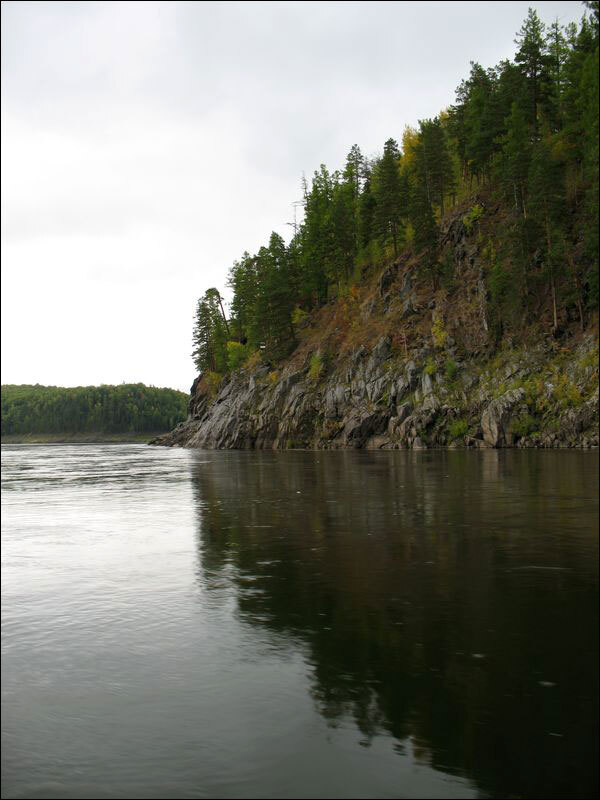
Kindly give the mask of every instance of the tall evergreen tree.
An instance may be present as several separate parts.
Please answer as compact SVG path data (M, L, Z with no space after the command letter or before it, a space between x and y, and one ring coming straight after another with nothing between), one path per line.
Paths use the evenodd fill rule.
M420 121L420 139L421 147L419 151L421 155L420 165L422 172L430 203L436 201L439 205L443 216L444 212L444 199L447 194L453 192L455 185L454 171L446 138L440 120L437 116L435 119Z
M563 27L562 29L557 18L549 27L546 39L546 48L548 59L548 72L550 84L549 101L547 112L554 130L558 130L562 124L562 107L565 78L565 65L569 54L569 50Z
M341 280L347 281L354 265L354 259L357 251L358 237L357 215L355 209L357 203L354 197L352 184L344 182L336 185L333 192L331 215L333 240L334 240L332 259L333 273L337 282Z
M599 230L599 185L600 181L599 168L599 50L597 45L595 52L588 55L583 67L580 88L580 103L583 132L583 169L585 200L584 233L585 243L585 253L588 264L587 278L588 290L587 305L597 308L599 296L598 274Z
M215 287L207 290L202 298L198 302L193 337L193 349L192 356L199 373L209 370L221 373L226 372L227 364L226 343L228 338L227 322L224 316L220 294Z
M241 342L248 339L254 324L254 319L256 312L257 280L255 259L246 250L239 261L234 262L229 274L228 283L233 292L231 307L232 316L238 339Z
M541 104L547 97L549 78L549 59L547 55L545 37L545 26L541 21L536 11L530 8L526 19L517 35L515 42L519 47L514 60L520 66L527 81L530 108L529 117L534 139L538 140L539 130L539 109Z
M257 256L259 275L259 289L257 299L257 316L259 321L260 343L269 357L275 359L281 358L288 354L295 344L295 337L291 317L293 302L289 278L288 258L285 244L281 236L274 232L270 235L269 248L261 247Z
M332 254L331 209L334 183L328 169L322 164L320 170L314 173L311 188L305 195L304 220L302 228L302 277L303 291L312 304L318 304L324 302L327 296L328 270Z
M400 153L397 142L390 138L385 143L382 157L377 166L375 189L376 206L375 211L375 218L378 231L384 242L390 238L393 244L394 256L397 258L402 216L404 211L400 206L401 188L399 165Z
M371 187L371 173L369 172L366 177L359 203L359 243L362 248L366 247L375 235L375 218L377 201L374 193Z
M437 257L438 229L430 202L425 187L422 183L417 183L411 193L410 202L410 220L414 233L414 245L416 253L419 254L422 267L431 278L434 287L437 282Z
M359 146L355 143L346 157L346 162L343 175L344 181L351 185L352 191L353 199L357 200L360 194L364 177L365 161Z
M507 121L507 131L503 141L503 175L505 184L512 196L515 210L519 212L526 218L526 190L531 152L530 138L526 118L519 104L514 102L511 109L511 114Z
M529 170L529 204L532 217L538 223L541 233L541 243L544 254L544 265L551 292L554 330L558 330L557 292L558 280L564 264L564 222L565 214L564 177L562 173L562 165L552 155L546 142L542 140L535 146Z

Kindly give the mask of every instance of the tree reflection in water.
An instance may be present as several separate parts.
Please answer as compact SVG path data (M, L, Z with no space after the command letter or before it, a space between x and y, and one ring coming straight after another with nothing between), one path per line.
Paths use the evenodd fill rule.
M496 796L593 797L597 791L597 506L594 500L598 469L594 454L499 451L471 452L268 452L203 454L192 470L198 521L199 578L204 587L221 586L225 578L235 589L238 616L246 623L273 631L282 647L300 647L306 658L315 705L332 726L353 718L366 746L379 733L393 737L400 752L410 743L412 756L440 771L471 778L482 792Z

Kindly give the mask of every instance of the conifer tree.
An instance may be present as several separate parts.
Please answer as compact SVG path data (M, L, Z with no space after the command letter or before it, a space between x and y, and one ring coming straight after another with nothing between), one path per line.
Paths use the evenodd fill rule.
M544 265L551 292L553 317L553 330L558 330L557 293L558 280L564 264L564 233L563 229L565 214L564 177L562 173L562 165L553 158L545 141L541 140L535 146L529 170L529 203L532 216L537 223L541 232L541 242L544 255Z
M433 212L425 187L422 183L417 183L411 192L410 203L410 220L414 233L413 239L415 251L419 255L422 267L430 276L435 287L437 279L436 269L437 265L437 253L438 231Z
M597 46L595 52L588 55L583 67L580 88L580 103L583 132L583 173L585 185L585 206L584 229L585 253L588 264L588 297L587 304L593 308L597 308L599 296L598 277L599 231L598 223L600 210L599 205L599 117L598 113L599 101L599 51Z
M271 235L268 248L260 248L257 258L259 274L259 289L257 298L258 338L259 346L263 346L268 356L274 359L283 358L295 345L295 337L291 317L293 303L289 280L288 260L285 244L281 236L273 232Z
M515 210L519 212L526 218L526 189L530 158L531 147L526 118L519 104L514 102L511 109L511 114L507 121L507 131L503 141L503 171L505 184L512 195Z
M221 373L226 372L227 362L226 344L227 340L227 324L222 307L221 296L215 287L207 290L202 298L198 302L193 337L193 349L192 356L199 373L209 370Z
M454 171L444 131L438 116L436 119L420 121L420 146L419 150L420 158L419 164L423 177L430 203L434 201L439 204L443 216L444 212L444 195L453 192L455 185Z
M377 201L371 187L371 175L369 171L366 177L359 203L359 241L362 248L367 247L370 241L374 238L375 232L375 217Z
M332 253L331 212L333 189L332 178L326 166L321 164L320 170L314 173L311 187L305 196L304 219L302 230L302 270L304 291L311 303L318 305L326 300L328 271Z
M336 185L333 192L331 215L332 227L332 232L334 243L332 257L333 274L338 284L341 279L347 281L354 265L354 259L356 254L358 234L355 207L356 203L353 194L353 184L343 182Z
M352 195L354 200L357 200L360 194L364 176L365 162L361 151L358 145L354 144L351 149L346 158L346 162L343 175L344 181L352 186Z
M548 115L552 121L554 130L558 130L562 123L562 106L565 77L564 72L569 50L564 31L557 19L550 25L546 39L546 50L548 58L548 72L550 84Z
M246 250L239 261L234 262L229 274L228 283L233 292L231 307L232 316L236 331L238 340L243 343L247 340L253 327L256 310L257 280L255 260Z
M549 77L548 73L549 61L546 50L545 33L545 26L541 21L536 11L530 8L526 19L517 35L515 42L520 46L515 56L515 62L520 66L527 81L530 111L529 116L534 140L538 140L539 124L539 106L547 97Z
M383 155L377 166L376 174L375 195L376 200L375 219L379 234L384 242L391 237L394 250L394 256L397 257L401 222L403 211L400 205L401 188L399 167L400 153L397 142L390 138L385 142Z

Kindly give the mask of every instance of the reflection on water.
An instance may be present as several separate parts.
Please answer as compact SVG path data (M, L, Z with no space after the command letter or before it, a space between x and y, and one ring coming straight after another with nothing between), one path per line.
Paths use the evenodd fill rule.
M578 452L207 452L96 445L3 448L3 644L2 679L3 797L594 797L597 793L597 588L597 454Z
M414 757L448 773L470 776L484 792L499 796L573 796L594 794L597 744L597 540L594 529L594 460L581 454L491 453L310 453L223 455L221 463L198 464L194 472L202 582L209 584L226 576L236 585L239 618L254 625L264 626L306 647L315 705L333 726L350 714L361 733L364 747L384 731L395 738L398 752L411 740Z

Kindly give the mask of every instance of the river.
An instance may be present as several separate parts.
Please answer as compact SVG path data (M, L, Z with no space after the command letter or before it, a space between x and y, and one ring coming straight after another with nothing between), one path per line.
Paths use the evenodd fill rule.
M2 798L309 798L595 797L598 787L598 453L578 451L223 452L155 448L133 445L2 446Z

